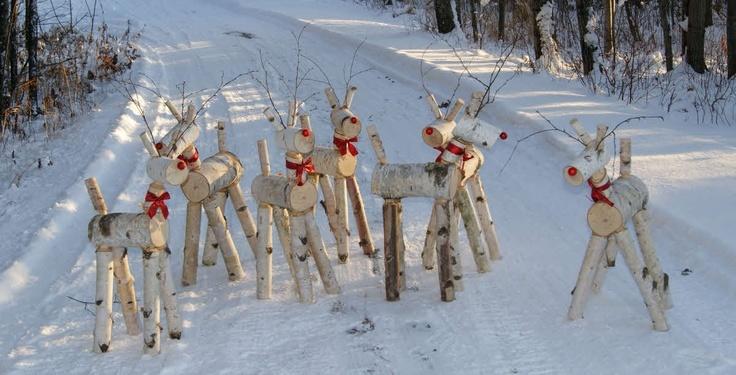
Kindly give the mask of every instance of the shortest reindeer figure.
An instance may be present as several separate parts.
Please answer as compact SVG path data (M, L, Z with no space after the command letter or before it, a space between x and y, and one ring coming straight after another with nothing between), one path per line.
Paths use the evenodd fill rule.
M259 299L267 299L271 297L271 263L272 239L271 222L275 224L297 291L300 303L313 303L314 293L308 263L309 255L313 258L323 283L325 290L328 294L338 294L340 289L328 257L322 237L314 216L315 206L317 202L317 190L315 184L306 175L314 170L309 154L313 151L315 142L308 115L299 116L301 128L296 126L298 103L291 101L289 105L287 124L278 124L269 107L264 113L268 120L274 125L279 146L286 151L285 156L286 175L271 175L266 140L258 141L258 148L262 173L253 180L251 191L258 204L256 259L257 281L257 295Z
M629 138L621 139L620 159L621 163L620 177L611 181L605 167L611 157L605 150L605 138L608 127L599 124L595 140L589 135L576 119L570 122L577 134L578 138L585 146L585 150L571 163L564 170L564 176L567 182L573 185L581 185L586 180L592 191L593 206L588 211L587 220L592 233L576 284L568 314L569 319L574 320L582 318L584 305L591 291L597 292L601 287L607 268L614 266L617 252L616 245L620 248L625 261L639 289L651 318L655 331L665 331L669 330L664 311L671 307L670 295L668 285L668 275L662 271L649 231L647 210L648 192L644 183L638 178L631 175L631 142ZM634 243L627 227L629 220L633 222L640 249L643 256L644 266L636 252Z

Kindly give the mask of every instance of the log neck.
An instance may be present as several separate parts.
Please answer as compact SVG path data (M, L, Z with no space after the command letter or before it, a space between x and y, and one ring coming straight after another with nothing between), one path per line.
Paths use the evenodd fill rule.
M154 181L149 186L143 204L142 203L143 212L147 214L153 220L161 221L162 222L167 220L168 216L168 208L164 200L169 200L169 194L165 189L164 185L159 182Z
M198 170L201 166L201 162L198 151L195 145L191 145L186 148L178 158L186 162L188 167L190 171Z

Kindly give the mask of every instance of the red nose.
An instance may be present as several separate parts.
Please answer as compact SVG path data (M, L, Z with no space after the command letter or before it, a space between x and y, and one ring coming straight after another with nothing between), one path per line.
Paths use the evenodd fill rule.
M431 136L433 134L434 130L432 127L426 127L424 131L426 135L430 135Z
M163 148L163 144L160 142L155 144L155 148L158 150L161 150Z
M358 120L358 118L353 116L353 117L350 118L350 122L353 124L357 124Z
M309 137L311 134L310 130L308 129L303 129L301 132L304 137Z
M500 139L502 140L506 140L508 138L508 134L505 132L501 132L499 136Z
M186 163L183 161L179 161L177 164L177 168L180 170L184 170L186 167Z
M574 167L569 167L567 171L567 174L572 177L576 176L578 174L578 170Z

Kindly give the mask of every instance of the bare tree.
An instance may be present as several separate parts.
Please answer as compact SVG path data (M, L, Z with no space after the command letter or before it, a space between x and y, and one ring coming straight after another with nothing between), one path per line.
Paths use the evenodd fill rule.
M705 62L704 49L706 10L707 4L705 0L689 1L688 16L687 39L687 51L686 56L687 62L696 73L703 73L707 68Z
M614 50L615 40L615 12L616 14L615 0L602 0L603 6L604 42L604 52L606 56L610 57Z
M471 23L472 30L473 36L473 41L476 43L480 43L481 39L479 34L478 19L478 9L480 6L479 0L469 0L470 7Z
M505 39L504 38L505 24L505 15L506 11L505 7L506 3L506 0L499 0L498 3L498 39L501 40Z
M728 77L733 78L736 74L736 0L728 0L727 19L727 40L728 62Z
M666 71L673 71L673 60L672 41L669 18L670 12L670 0L659 0L658 3L660 22L663 34L663 40L665 52Z
M37 96L38 90L38 64L37 60L38 42L38 26L39 22L37 4L37 0L25 0L25 23L24 27L25 35L26 58L27 72L29 98L29 102L34 112L38 107L38 100Z
M9 7L8 0L0 0L0 113L3 113L6 107L5 100L5 63L7 52L7 46L6 44L9 26Z
M584 75L589 75L593 68L593 49L587 42L585 37L587 33L587 27L589 20L589 13L592 0L576 0L577 16L578 22L579 36Z
M453 12L452 7L451 0L435 0L435 12L437 24L437 31L442 34L446 34L451 32L455 28L455 24L453 18Z
M531 0L532 4L532 13L530 19L532 24L533 34L533 40L535 55L535 60L539 60L542 56L543 53L542 48L541 34L538 21L537 23L537 16L540 12L542 7L545 2L544 0Z

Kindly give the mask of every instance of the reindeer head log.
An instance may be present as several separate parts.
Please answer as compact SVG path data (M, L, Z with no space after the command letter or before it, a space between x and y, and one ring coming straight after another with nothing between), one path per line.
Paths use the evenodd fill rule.
M453 137L453 133L457 125L455 121L456 116L464 106L464 101L458 98L454 105L447 115L443 116L442 115L440 110L433 95L429 94L427 97L427 101L435 117L435 121L431 124L425 127L422 131L422 138L425 143L431 147L435 148L440 147L444 147Z
M460 120L459 120L456 127L453 132L453 136L460 139L466 143L470 143L479 147L483 147L490 150L491 148L499 138L503 139L503 133L500 129L489 123L481 120L478 118L473 118L469 116L465 116Z
M309 154L314 150L315 142L314 134L310 129L306 128L288 127L288 128L277 130L277 140L280 147L286 151L301 154Z
M610 161L611 157L610 153L606 152L605 146L603 142L607 128L606 126L599 126L596 138L592 138L584 129L576 119L572 119L571 123L577 134L580 141L585 144L585 148L572 162L565 166L563 173L565 180L572 185L576 186L581 184L589 179L595 174L605 168L605 165Z
M331 123L335 132L347 138L357 137L360 133L362 128L362 124L360 120L350 109L354 95L357 90L356 86L351 86L346 93L345 100L341 106L332 88L325 89L325 93L332 109L330 116Z
M148 160L146 168L147 174L153 180L165 184L176 186L180 185L185 182L189 174L189 169L186 162L175 158L163 157L153 157Z

